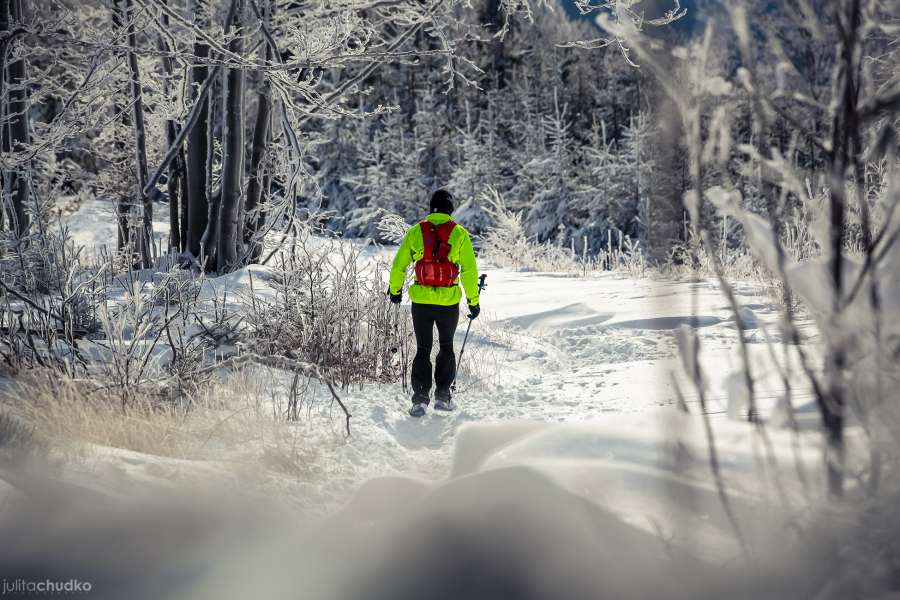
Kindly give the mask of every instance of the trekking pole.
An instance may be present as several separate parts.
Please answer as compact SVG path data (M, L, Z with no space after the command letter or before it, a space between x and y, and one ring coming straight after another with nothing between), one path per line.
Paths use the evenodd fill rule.
M399 353L402 366L402 387L405 394L408 390L407 383L408 358L406 350L406 343L401 326L401 310L398 303L395 307L395 322L394 327L397 338L397 347L395 351Z
M463 343L459 355L457 365L461 364L462 359L471 328L474 319L469 318L469 321ZM479 296L486 287L486 274L482 274L479 278L479 284L478 286ZM451 385L451 390L455 391L456 387L456 377L458 373L458 368L456 373L454 375L454 379Z

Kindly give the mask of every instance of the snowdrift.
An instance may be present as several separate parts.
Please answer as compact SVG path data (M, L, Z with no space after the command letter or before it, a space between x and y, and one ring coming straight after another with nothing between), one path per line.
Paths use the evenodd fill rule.
M3 540L16 540L0 546L0 577L71 578L93 582L92 598L246 598L389 599L423 598L797 598L814 596L833 566L834 531L817 528L821 540L795 539L789 523L811 505L796 478L796 463L818 490L817 451L791 456L765 453L750 425L736 423L720 427L718 448L723 486L747 553L743 551L710 474L702 428L694 421L669 414L646 415L593 424L498 423L466 426L459 432L452 475L440 484L393 476L369 481L343 510L324 521L308 520L239 489L207 489L188 495L149 487L126 502L54 482L51 471L17 468L17 492L9 493L0 531ZM774 447L790 448L782 439Z

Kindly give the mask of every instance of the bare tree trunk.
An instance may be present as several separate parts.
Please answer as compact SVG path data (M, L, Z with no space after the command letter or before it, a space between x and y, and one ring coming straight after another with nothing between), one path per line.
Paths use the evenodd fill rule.
M860 46L859 34L862 21L861 0L847 0L836 4L835 19L839 24L840 40L837 59L836 111L833 117L830 162L830 243L831 249L830 266L834 296L831 330L827 346L825 371L828 375L828 388L827 401L822 409L823 424L828 444L828 476L830 492L839 498L843 493L845 447L843 434L846 404L846 352L840 317L843 311L843 280L844 246L846 223L846 189L848 168L857 161L859 149L854 143L854 133L860 126L857 110L858 69Z
M179 198L179 220L178 224L179 230L180 252L185 252L187 248L188 214L188 183L186 158L183 147L179 152L180 168L181 177L179 179L180 183Z
M214 270L216 263L215 259L216 251L216 233L219 202L221 195L221 190L214 187L215 133L214 125L217 121L220 110L217 100L222 88L222 78L217 77L212 81L208 104L208 121L206 147L207 153L205 160L206 168L204 182L205 196L208 200L207 205L206 227L201 237L202 266L204 270Z
M152 198L143 193L148 174L145 127L140 72L136 53L137 43L132 11L132 0L122 0L123 14L124 19L127 24L127 39L130 50L127 57L129 68L133 124L135 139L135 155L138 185L137 192L142 208L142 221L141 234L138 241L141 263L145 268L151 266L152 214Z
M182 244L181 237L179 212L181 185L181 160L177 159L171 162L169 169L169 173L167 181L167 192L169 203L169 223L170 227L169 242L169 251L175 253L180 252ZM176 135L175 125L174 121L167 121L167 140L172 143Z
M262 249L262 241L254 239L265 223L265 210L264 205L267 189L268 173L263 172L263 162L271 136L270 128L271 116L271 97L265 92L261 92L259 100L260 104L257 112L251 156L250 176L245 207L245 218L246 222L243 239L245 245L254 245L249 250L249 258L256 261L259 257ZM264 94L267 98L263 101Z
M221 193L216 231L216 257L217 271L225 272L237 267L240 241L240 226L244 161L243 100L244 74L241 68L226 69L225 107L224 105L223 157ZM229 24L230 32L233 36L228 46L228 51L239 55L243 53L243 30L244 0L234 0L234 20Z
M208 224L209 199L207 193L208 148L207 143L209 123L209 99L204 99L198 121L188 135L187 144L187 172L186 251L198 258L203 252L202 239ZM198 62L191 67L190 95L192 99L196 99L198 91L208 77L208 66ZM204 0L193 1L194 26L205 29L207 22L205 12L206 8ZM194 55L201 59L208 58L210 48L198 38L194 44Z
M270 139L271 107L271 89L263 73L260 73L261 78L258 96L258 107L254 129L250 161L250 170L247 195L245 205L245 215L246 221L244 229L243 240L245 246L253 245L248 251L250 261L257 260L262 252L261 241L253 239L264 223L264 214L261 204L264 199L264 195L266 184L266 175L261 170L262 165ZM271 45L266 44L263 55L265 64L271 63L273 57ZM266 10L264 17L267 21L271 19L271 9L274 3L270 3Z
M182 202L181 192L184 187L184 150L180 148L175 159L170 163L167 182L167 187L169 203L169 219L170 225L169 250L176 253L183 250L183 240L181 227L180 210ZM165 97L170 96L171 84L171 79L173 75L173 58L164 54L161 59L163 70L162 90ZM176 123L172 118L166 121L167 144L169 148L175 144L177 133ZM169 16L164 11L160 18L160 24L166 31L169 27ZM161 51L171 50L164 36L160 35L159 44Z
M8 118L3 135L3 151L14 153L23 149L30 141L28 114L27 91L24 86L26 75L26 67L24 59L18 59L6 66L7 90L6 104L8 112L3 116ZM8 216L10 227L16 237L20 237L26 233L31 222L26 208L30 192L30 182L27 174L15 171L7 171L4 175L3 195L9 199L3 203L8 205ZM0 4L0 17L4 31L10 31L16 23L24 22L24 9L22 0L3 0ZM5 66L8 46L4 45L3 62ZM0 214L0 225L2 225L2 214Z
M132 238L129 217L131 206L129 196L124 194L115 199L115 207L117 223L117 252L122 253L131 246ZM124 26L124 21L121 7L117 0L111 0L111 12L113 29L117 32ZM122 109L119 103L114 99L113 106L113 114L120 119L123 126L130 128L131 124L127 111ZM125 144L117 137L114 143L118 155L123 155L126 151Z

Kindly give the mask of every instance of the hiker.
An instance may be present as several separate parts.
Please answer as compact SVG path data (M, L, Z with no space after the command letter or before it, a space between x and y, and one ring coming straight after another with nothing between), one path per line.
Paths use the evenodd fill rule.
M480 312L477 264L469 233L450 218L454 209L452 196L447 190L438 190L431 196L430 213L425 220L410 229L405 236L393 262L389 287L390 301L400 304L408 265L415 260L416 280L409 289L413 325L417 342L417 352L412 365L411 380L413 395L410 416L422 417L429 403L432 384L431 354L433 343L433 328L437 325L440 349L433 374L435 385L435 410L450 411L454 408L451 398L451 387L456 377L456 357L454 352L453 341L459 318L462 293L459 282L465 291L469 311L468 319L476 319Z

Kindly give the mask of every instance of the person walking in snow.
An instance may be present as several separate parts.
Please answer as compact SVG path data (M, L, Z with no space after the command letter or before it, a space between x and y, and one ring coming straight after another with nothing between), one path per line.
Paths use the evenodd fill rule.
M432 196L430 202L430 215L407 232L394 259L390 275L389 294L391 301L397 305L401 302L407 267L415 261L415 281L408 291L412 306L412 319L417 342L417 352L413 361L411 376L413 394L410 415L416 417L423 416L429 403L433 375L435 386L435 410L451 411L454 407L451 398L451 388L456 376L456 359L453 342L459 319L462 295L461 282L468 305L468 318L476 319L480 312L477 262L468 231L450 218L454 209L452 196L447 190L437 190ZM435 326L437 326L440 349L432 375L431 353Z

